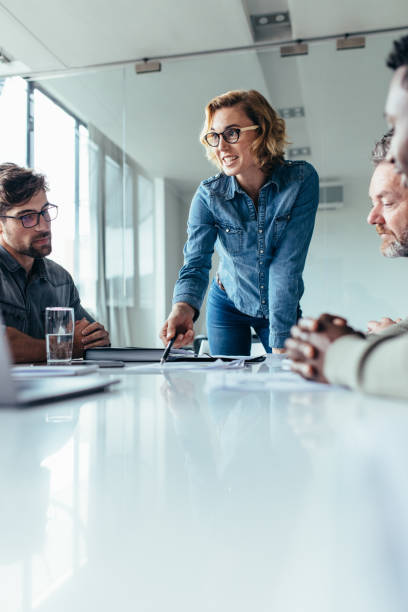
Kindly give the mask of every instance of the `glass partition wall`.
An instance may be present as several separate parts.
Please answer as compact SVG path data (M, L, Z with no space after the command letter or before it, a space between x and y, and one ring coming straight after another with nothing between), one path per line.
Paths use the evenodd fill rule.
M232 89L259 89L286 118L289 138L288 159L305 159L315 166L321 178L321 202L305 271L305 292L302 303L304 313L313 315L326 311L347 315L352 324L364 329L367 319L405 314L406 290L398 281L403 273L404 261L386 259L380 254L378 236L365 220L369 211L368 187L372 169L370 153L375 142L387 129L382 113L391 72L384 65L395 35L368 36L364 49L337 51L334 40L310 45L307 56L282 58L278 49L216 55L164 62L160 73L136 74L133 65L95 72L32 80L16 77L3 79L0 86L1 160L27 163L44 172L50 180L49 200L60 205L59 216L53 225L53 257L74 275L85 306L109 327L114 344L158 344L157 329L170 309L172 289L182 258L189 202L199 181L217 172L207 161L198 138L202 124L204 106L213 96ZM205 332L204 315L197 324L197 332Z

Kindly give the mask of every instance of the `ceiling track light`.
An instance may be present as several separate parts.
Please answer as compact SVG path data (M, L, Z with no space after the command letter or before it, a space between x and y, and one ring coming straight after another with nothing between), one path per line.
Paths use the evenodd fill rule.
M161 70L161 62L157 61L150 61L146 58L143 62L136 63L135 66L135 72L138 74L142 74L156 72L160 72Z
M295 44L289 45L285 45L280 47L280 53L281 57L290 57L302 55L308 55L308 44L299 41Z
M346 33L343 38L338 38L336 41L336 48L338 51L343 50L356 49L361 48L365 48L365 40L366 42L365 36L350 36Z

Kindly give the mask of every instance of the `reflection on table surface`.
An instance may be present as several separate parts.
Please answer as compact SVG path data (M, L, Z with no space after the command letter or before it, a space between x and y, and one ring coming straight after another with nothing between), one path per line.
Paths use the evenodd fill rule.
M408 492L406 484L408 411L405 404L343 391L303 392L242 391L224 390L216 383L221 373L213 371L141 375L123 373L118 390L29 410L0 412L0 610L4 612L43 611L180 610L377 611L406 611L408 599L406 591Z

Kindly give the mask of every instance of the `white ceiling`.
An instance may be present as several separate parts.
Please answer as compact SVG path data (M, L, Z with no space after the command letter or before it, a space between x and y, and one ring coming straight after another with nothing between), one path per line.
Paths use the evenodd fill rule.
M301 38L363 30L368 30L407 25L408 21L407 0L314 0L310 1L300 0L288 0L288 3L293 25L293 32L294 38Z
M33 69L40 70L117 61L129 59L210 49L214 48L249 44L252 40L245 12L241 0L206 0L205 4L197 0L151 0L144 2L137 0L68 0L42 0L36 3L29 0L1 0L0 5L2 11L0 28L1 46L10 50L15 58L23 61Z
M256 88L266 95L275 107L304 105L307 117L288 121L289 136L295 146L312 146L312 160L323 174L345 177L368 171L366 162L372 142L383 129L382 108L389 76L383 60L391 45L392 35L367 39L367 49L337 53L333 42L310 46L309 56L300 58L281 58L278 51L214 55L185 60L163 62L162 73L136 75L132 67L52 80L42 82L86 121L92 122L131 154L151 175L169 177L181 191L188 191L201 179L213 171L204 157L198 139L205 103L213 96L229 89ZM207 0L205 4L196 0L151 0L145 3L133 0L118 0L114 3L103 0L43 0L35 3L29 0L1 0L0 5L0 47L33 70L46 70L208 49L246 45L253 41L247 14L290 9L294 36L302 37L402 25L408 22L405 0L344 0L340 3L332 0L279 0L272 2L264 0Z

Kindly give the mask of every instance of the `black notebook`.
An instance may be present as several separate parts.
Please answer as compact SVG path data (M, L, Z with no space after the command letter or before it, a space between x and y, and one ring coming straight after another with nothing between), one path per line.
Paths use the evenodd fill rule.
M97 347L85 350L84 360L105 360L131 362L160 362L163 355L164 349L160 348L116 347ZM218 356L202 355L196 356L192 350L188 349L172 349L167 360L168 362L181 361L212 362L221 359L224 361L232 361L240 357L232 356ZM265 355L255 357L244 357L247 363L256 363L265 360Z

